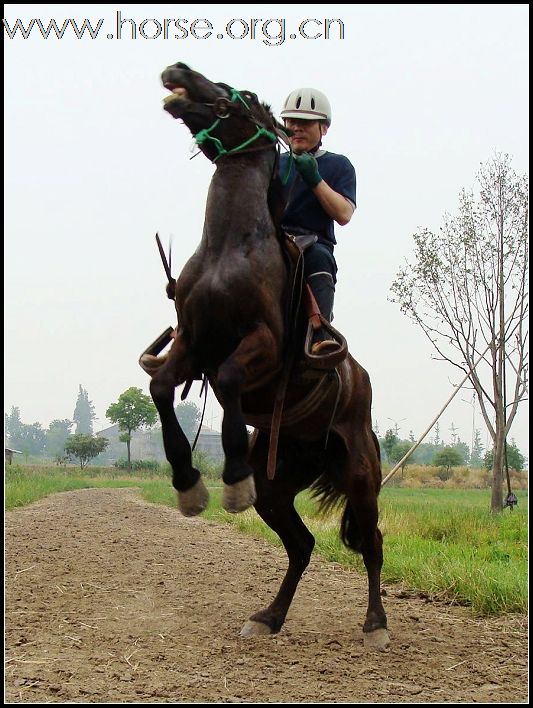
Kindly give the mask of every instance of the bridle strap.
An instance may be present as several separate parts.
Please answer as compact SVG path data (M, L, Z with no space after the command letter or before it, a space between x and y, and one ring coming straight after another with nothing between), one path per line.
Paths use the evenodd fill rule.
M246 109L250 112L250 108L244 99L238 91L230 87L231 89L231 99L218 98L213 104L204 104L214 108L217 118L210 127L202 130L195 134L194 138L198 146L200 146L209 141L213 143L217 151L217 155L211 161L215 162L221 157L234 154L238 152L250 151L249 145L250 145L263 136L270 140L273 145L278 142L278 136L273 133L260 124L253 118L249 118L256 126L257 129L255 134L239 145L229 150L226 150L220 139L211 134L218 126L221 120L228 118L230 115L229 107L238 101L242 102ZM271 147L267 144L266 148Z

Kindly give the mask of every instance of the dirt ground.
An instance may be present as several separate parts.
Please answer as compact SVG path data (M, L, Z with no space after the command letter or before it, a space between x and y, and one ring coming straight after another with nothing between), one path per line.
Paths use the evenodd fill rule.
M389 652L364 652L361 631L366 605L366 578L314 556L297 592L284 627L278 635L256 638L240 638L239 630L249 616L266 605L277 590L287 563L283 549L243 535L230 526L181 516L178 511L142 501L137 489L88 490L60 493L6 515L6 703L408 703L527 703L527 642L525 617L476 620L467 609L436 603L385 584L385 601L392 641Z

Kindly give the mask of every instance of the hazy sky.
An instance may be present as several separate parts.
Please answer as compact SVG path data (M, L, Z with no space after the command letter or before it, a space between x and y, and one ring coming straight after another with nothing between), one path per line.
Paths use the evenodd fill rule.
M445 212L457 213L459 190L473 188L478 167L499 152L511 154L516 172L528 172L528 5L516 5L136 5L7 5L3 6L11 32L18 17L26 28L33 17L47 23L88 19L99 36L77 39L70 24L61 39L42 36L36 23L27 39L5 35L5 410L18 405L23 422L47 425L55 418L72 418L80 383L87 391L97 413L96 430L109 426L104 411L128 387L137 386L148 392L149 377L137 366L140 352L167 326L176 322L173 305L164 294L165 278L153 237L158 230L164 243L173 235L173 270L176 275L197 246L201 235L207 189L214 167L201 155L190 162L191 137L187 129L162 110L161 70L180 60L214 80L254 91L278 113L287 94L298 86L313 86L325 92L332 104L333 122L323 147L347 155L356 168L358 209L349 225L337 228L339 274L334 325L346 335L352 354L369 372L373 387L373 416L381 435L398 424L401 437L422 434L462 378L450 364L438 360L421 331L388 300L395 275L414 250L412 235L420 227L439 229ZM469 446L474 428L479 428L484 446L488 438L478 407L472 405L472 391L461 391L440 420L441 439L450 440L452 423ZM522 452L528 454L528 410L524 402L511 432ZM205 422L220 430L220 408L210 400ZM339 37L339 23L331 23L330 38L323 38L325 18L343 20L344 38ZM132 38L132 22L123 22L121 38L117 38L117 12L122 20L134 20L137 38ZM167 23L169 37L164 36L164 18L182 19L178 26ZM189 400L199 403L198 387Z

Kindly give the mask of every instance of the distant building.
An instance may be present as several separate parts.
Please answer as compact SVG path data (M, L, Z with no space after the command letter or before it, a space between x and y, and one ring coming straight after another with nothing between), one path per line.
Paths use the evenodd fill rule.
M150 430L137 430L132 432L130 447L132 460L155 460L159 462L166 462L166 458L163 445L161 428L157 427ZM109 442L108 447L100 454L95 462L99 464L112 463L119 459L125 459L127 455L126 443L120 441L121 432L116 424L108 428L97 432L95 436L107 438ZM224 455L221 439L221 433L203 425L195 449L206 453L212 459L217 462L223 459ZM193 443L194 438L189 442Z
M5 460L6 464L12 464L13 456L13 454L24 454L20 451L16 450L6 447L5 448Z

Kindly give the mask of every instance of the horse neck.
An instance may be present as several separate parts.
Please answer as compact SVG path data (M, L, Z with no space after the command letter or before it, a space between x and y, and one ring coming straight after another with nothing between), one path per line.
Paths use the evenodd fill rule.
M218 163L209 188L206 210L205 226L209 233L209 239L212 246L221 239L227 244L229 238L240 243L244 234L254 234L261 230L262 242L269 231L273 237L276 231L268 205L268 192L275 165L275 150L266 150L261 152L230 156L223 159ZM270 229L264 227L270 222ZM258 230L259 223L263 227Z

